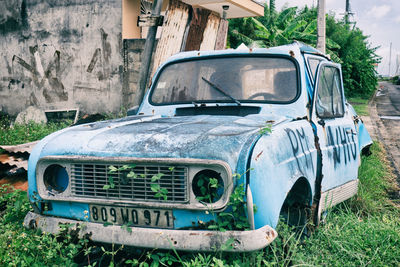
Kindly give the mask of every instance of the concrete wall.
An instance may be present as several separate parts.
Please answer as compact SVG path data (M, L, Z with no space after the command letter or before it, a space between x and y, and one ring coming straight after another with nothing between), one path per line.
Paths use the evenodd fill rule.
M73 0L69 1L49 0L0 0L0 110L14 115L29 105L33 105L46 109L71 108L78 107L85 113L107 112L117 112L123 104L124 64L121 31L121 0Z
M138 84L140 72L141 62L141 58L143 50L145 45L146 39L124 39L124 65L125 75L123 95L123 106L128 108L132 107L136 105L140 105L141 99L137 98L138 92ZM150 79L151 72L148 77L149 81ZM153 67L151 62L150 69ZM153 55L154 58L154 52Z

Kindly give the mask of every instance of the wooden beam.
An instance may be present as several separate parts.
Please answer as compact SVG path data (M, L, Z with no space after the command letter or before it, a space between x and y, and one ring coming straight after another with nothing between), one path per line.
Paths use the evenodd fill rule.
M184 3L177 0L171 0L166 14L162 32L160 39L159 39L155 54L153 65L153 68L152 75L163 61L164 62L168 57L180 52L185 31L186 26L188 22L190 6Z
M203 33L203 39L200 45L200 49L198 50L214 50L217 38L218 28L219 28L220 20L221 20L219 16L213 13L210 13L208 17L206 26Z
M215 45L215 50L221 50L226 48L227 38L228 28L229 24L227 20L221 18L217 34L217 39Z
M206 9L198 8L193 8L192 16L192 20L191 20L185 46L185 51L200 50L200 46L203 40L203 34L208 22L208 18L211 13L211 11Z

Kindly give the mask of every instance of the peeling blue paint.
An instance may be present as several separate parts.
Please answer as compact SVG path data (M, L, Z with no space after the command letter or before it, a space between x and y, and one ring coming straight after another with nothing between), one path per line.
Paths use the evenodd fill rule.
M259 209L254 215L255 229L268 225L275 228L279 219L288 206L318 209L318 204L321 193L329 193L332 189L343 186L344 199L351 196L352 191L346 195L346 184L357 179L357 172L360 150L366 145L370 144L371 140L361 121L352 120L357 115L350 105L343 105L345 110L342 115L330 118L321 118L316 114L315 103L315 95L318 90L311 82L302 53L317 52L296 44L268 49L212 51L213 52L185 52L172 57L156 71L155 80L166 64L184 59L192 59L250 54L263 55L267 54L292 55L298 61L301 91L299 96L294 102L286 104L245 103L249 106L261 107L259 113L243 116L212 115L176 116L176 108L193 107L193 104L181 104L152 106L148 100L150 88L137 113L142 115L72 127L48 136L37 145L31 155L29 162L29 195L32 203L40 200L34 192L38 191L36 172L36 166L39 159L48 156L96 157L106 160L111 157L150 159L191 159L216 160L227 163L231 173L242 175L240 180L233 181L233 185L244 183L249 184L254 203ZM190 207L188 202L188 208L173 208L174 224L175 229L194 228L215 219L215 213ZM63 217L86 221L90 216L89 206L90 200L79 202L52 201L51 209L44 215ZM212 103L207 105L217 108L228 108L233 105L241 107L231 103ZM271 126L271 132L260 132L266 126ZM157 203L151 203L150 208L157 208ZM191 183L187 188L192 195ZM325 66L327 61L324 57Z

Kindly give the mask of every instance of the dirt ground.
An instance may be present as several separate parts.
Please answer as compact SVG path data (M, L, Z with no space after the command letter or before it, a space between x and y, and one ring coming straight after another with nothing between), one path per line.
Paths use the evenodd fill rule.
M370 117L363 117L363 120L367 128L373 139L377 139L383 143L387 151L389 159L392 163L394 171L397 176L397 180L400 185L400 86L385 82L381 82L379 85L379 89L369 103L369 107Z

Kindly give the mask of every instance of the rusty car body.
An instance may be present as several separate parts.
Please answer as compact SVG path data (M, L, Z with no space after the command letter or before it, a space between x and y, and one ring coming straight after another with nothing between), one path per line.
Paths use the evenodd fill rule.
M304 225L310 215L316 224L322 213L330 207L356 195L358 182L357 178L361 152L371 144L371 139L362 122L344 96L341 68L315 49L299 43L266 49L253 49L185 52L173 56L158 69L140 107L124 118L70 127L47 136L33 150L29 160L29 195L34 211L26 214L25 227L39 228L45 232L56 233L60 231L60 224L67 223L79 226L80 234L88 234L92 240L140 247L204 251L219 249L234 251L250 251L264 248L277 237L276 227L280 218L286 219L290 224ZM240 186L243 190L243 215L248 223L248 229L210 230L208 226L216 220L216 215L229 212L233 191ZM199 181L201 175L214 177L219 185L218 197L204 201Z

